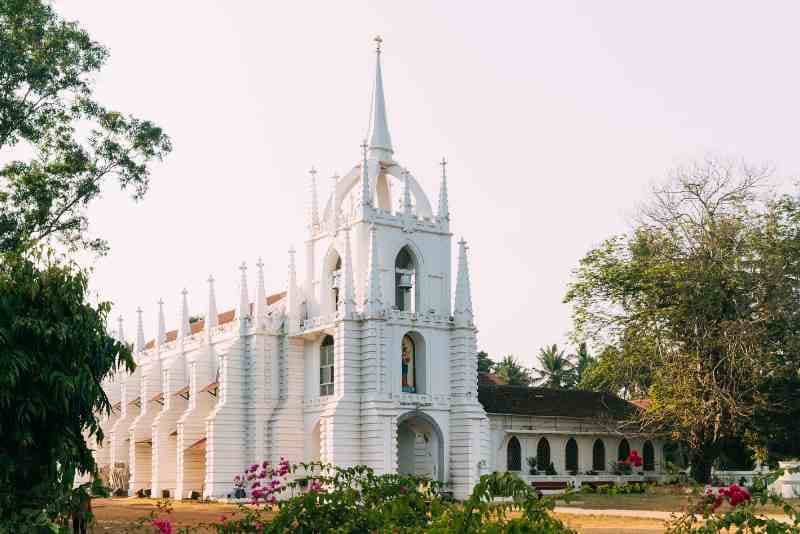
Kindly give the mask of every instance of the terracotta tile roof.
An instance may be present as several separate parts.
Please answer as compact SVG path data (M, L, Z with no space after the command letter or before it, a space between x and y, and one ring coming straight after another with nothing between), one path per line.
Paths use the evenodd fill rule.
M235 316L235 308L218 314L218 325L226 324L234 320ZM202 319L190 324L191 335L204 331L205 320ZM267 305L271 305L279 301L285 296L286 292L283 292L271 295L266 298ZM166 332L166 343L177 340L177 329ZM145 346L145 350L155 347L155 340L149 340ZM253 312L254 304L250 303L251 314Z
M478 372L478 386L489 385L505 385L506 381L497 375L493 373L485 372Z
M643 410L645 410L649 407L651 403L651 399L637 399L639 400L635 400L629 401L633 404L639 408Z
M612 394L578 390L555 389L534 387L505 385L481 385L478 389L478 398L487 413L556 417L628 419L636 413L634 405Z

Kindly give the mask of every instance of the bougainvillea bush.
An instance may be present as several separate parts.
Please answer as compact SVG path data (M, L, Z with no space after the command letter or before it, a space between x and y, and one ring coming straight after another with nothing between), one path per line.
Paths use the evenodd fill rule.
M344 468L317 463L290 465L283 459L278 465L267 462L250 465L238 479L253 500L249 506L243 506L234 517L223 517L211 527L219 534L248 533L371 533L386 532L409 533L447 533L530 532L560 534L574 532L550 514L555 500L538 497L533 489L513 474L497 473L482 477L467 502L459 503L442 494L442 484L427 478L392 474L376 475L371 468L363 466ZM495 502L495 497L505 497L504 502Z
M696 493L693 505L687 513L674 518L668 523L666 533L671 534L762 533L775 534L800 534L800 511L783 498L768 491L769 484L778 478L784 471L778 470L756 481L752 489L735 484L714 490L710 487ZM763 511L763 507L769 504L782 511L785 517L767 516Z

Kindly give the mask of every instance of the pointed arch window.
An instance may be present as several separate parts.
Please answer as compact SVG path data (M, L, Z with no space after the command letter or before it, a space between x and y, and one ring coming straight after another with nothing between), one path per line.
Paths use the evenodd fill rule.
M416 370L416 348L415 343L411 336L405 335L402 339L401 355L402 365L402 391L408 393L417 393Z
M654 447L650 441L646 441L643 446L643 467L644 471L655 471L655 466Z
M579 458L578 453L579 453L578 448L577 442L574 438L570 438L566 443L565 452L565 467L568 472L578 471Z
M618 450L618 460L622 461L627 460L630 454L630 446L627 439L623 438L619 445Z
M413 256L407 246L401 249L397 256L395 264L395 309L402 311L414 311L415 305L415 300L416 270Z
M550 449L549 442L546 437L542 437L539 441L537 445L537 467L541 470L545 470L550 465L551 461Z
M320 348L320 397L334 394L334 338L328 334L323 341Z
M594 442L593 449L593 458L592 469L595 471L603 471L606 469L605 450L604 442L600 439L598 439Z
M341 257L338 257L336 263L332 272L331 273L331 284L333 304L333 309L336 310L338 309L339 299L339 293L341 285L341 281L342 267Z
M507 445L507 471L521 471L522 467L521 458L521 446L519 440L515 437L512 436Z

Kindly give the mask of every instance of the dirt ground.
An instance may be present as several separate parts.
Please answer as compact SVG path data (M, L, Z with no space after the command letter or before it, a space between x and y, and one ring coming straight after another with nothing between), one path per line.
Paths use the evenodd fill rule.
M150 534L152 530L136 530L136 521L148 517L157 510L157 501L152 499L124 498L111 499L94 499L92 506L97 522L92 532L99 534L146 532ZM556 515L582 534L654 534L663 532L662 523L657 520L637 518L563 514ZM239 508L235 505L219 503L185 502L172 502L172 512L168 514L157 514L161 517L168 517L174 526L194 526L199 524L217 522L222 515L230 516Z

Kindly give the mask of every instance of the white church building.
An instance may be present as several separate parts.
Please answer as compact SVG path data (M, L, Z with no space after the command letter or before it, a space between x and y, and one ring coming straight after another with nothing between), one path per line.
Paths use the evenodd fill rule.
M601 477L623 446L645 452L645 467L655 475L663 462L662 445L637 434L623 434L606 422L622 418L629 403L615 397L586 392L556 392L486 383L480 386L467 243L457 242L457 270L451 270L453 248L445 160L435 208L413 174L396 157L389 132L380 61L380 42L378 38L369 132L359 161L339 180L323 207L318 204L314 170L305 266L298 271L294 250L289 250L286 292L267 296L260 261L253 281L243 263L237 308L219 314L211 277L204 319L191 323L186 291L182 294L180 322L176 331L167 332L163 303L159 302L156 340L145 342L140 309L134 346L137 368L133 373L116 375L104 385L114 410L103 422L104 442L94 445L98 466L125 466L129 472L129 493L150 488L152 495L224 497L232 493L234 476L252 463L284 457L293 462L318 460L343 466L366 464L379 473L423 473L448 484L456 498L466 498L481 475L494 470L527 471L522 458L547 453L559 473L595 472Z

